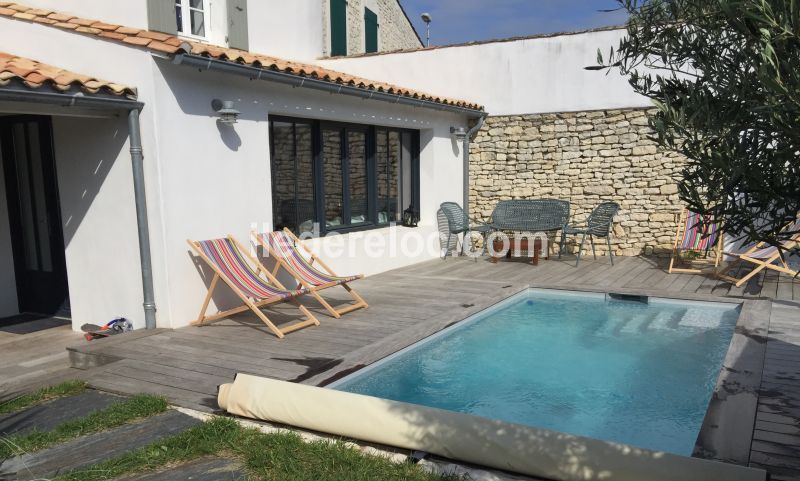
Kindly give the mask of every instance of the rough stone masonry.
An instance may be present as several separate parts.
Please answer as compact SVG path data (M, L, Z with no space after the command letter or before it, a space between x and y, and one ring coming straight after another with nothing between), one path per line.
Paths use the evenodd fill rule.
M618 202L622 207L614 225L612 240L615 255L663 254L672 249L677 222L682 206L677 194L677 180L686 159L678 153L662 150L648 137L652 134L644 109L597 111L489 117L474 141L470 159L470 205L472 216L487 220L498 200L522 198L557 198L571 201L571 222L582 222L599 202L608 200ZM605 255L607 250L604 242L598 242L598 255ZM583 252L591 252L587 242ZM569 247L574 253L574 243Z

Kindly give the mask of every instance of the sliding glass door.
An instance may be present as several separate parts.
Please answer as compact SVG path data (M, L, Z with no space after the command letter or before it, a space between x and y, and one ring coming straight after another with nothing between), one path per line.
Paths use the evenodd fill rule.
M370 223L369 181L367 147L368 129L363 127L327 125L322 126L322 150L321 154L323 182L321 188L324 193L324 210L327 229L364 225Z
M288 228L295 232L310 231L316 218L315 211L314 179L314 155L312 126L311 122L295 121L272 121L270 126L271 140L273 219L275 229Z

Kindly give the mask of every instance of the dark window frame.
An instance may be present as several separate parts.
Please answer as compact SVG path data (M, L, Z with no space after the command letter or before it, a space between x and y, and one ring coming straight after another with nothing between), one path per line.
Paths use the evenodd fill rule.
M399 133L401 138L405 134L410 135L410 173L411 178L410 189L410 199L406 199L399 193L401 207L409 206L419 214L420 206L420 130L356 123L331 121L280 115L270 115L268 119L270 140L271 194L274 205L275 199L276 170L273 163L275 158L273 127L273 122L302 123L312 126L312 152L313 162L312 177L314 197L314 222L318 223L322 237L330 232L345 233L363 231L388 227L393 221L378 222L377 158L376 154L377 146L376 138L378 129L384 132L394 131ZM349 177L349 160L346 150L347 131L360 131L366 134L365 144L367 168L367 222L355 224L344 223L340 226L328 228L325 216L324 162L322 149L323 133L325 129L340 131L342 161L343 221L350 218L349 193L348 185ZM297 177L297 160L296 127L293 127L293 152L295 167L294 183L301 181ZM278 219L273 218L273 227ZM273 217L276 209L273 205Z

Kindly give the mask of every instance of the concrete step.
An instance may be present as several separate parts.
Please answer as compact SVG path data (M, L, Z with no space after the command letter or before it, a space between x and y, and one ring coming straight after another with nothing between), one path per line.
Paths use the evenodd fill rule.
M103 410L116 401L125 399L117 396L97 391L91 390L77 395L58 399L14 413L0 416L0 435L6 436L16 434L25 434L35 430L42 431L49 431L64 422L84 417L96 411Z
M246 474L241 465L236 461L228 459L213 457L215 458L202 458L182 465L174 466L156 472L146 473L118 479L117 481L228 481L245 480Z
M169 411L134 424L125 425L111 430L75 439L42 451L15 457L0 463L0 481L16 479L22 481L53 477L116 457L149 444L159 439L177 434L200 423L197 419L175 411Z

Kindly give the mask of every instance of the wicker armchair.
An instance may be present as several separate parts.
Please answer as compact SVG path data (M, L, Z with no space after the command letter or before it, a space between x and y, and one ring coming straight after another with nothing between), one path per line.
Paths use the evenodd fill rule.
M560 258L566 241L567 235L582 235L580 244L577 255L576 268L579 263L581 255L581 251L587 235L589 236L592 249L593 257L597 258L593 239L596 237L601 238L605 237L607 242L611 264L614 265L613 254L610 239L610 234L614 217L619 210L620 206L614 202L603 202L593 209L586 221L585 225L580 226L576 225L566 225L562 231L561 247L559 253Z
M478 232L483 236L492 230L492 227L478 221L473 224L463 209L456 202L445 202L440 205L440 209L447 219L448 225L448 236L444 258L446 260L447 255L451 241L453 235L465 234L462 242L461 251L463 252L464 246L470 232Z

